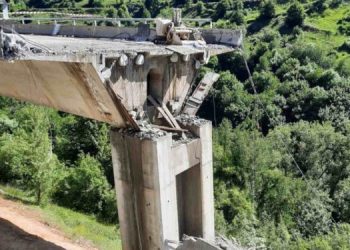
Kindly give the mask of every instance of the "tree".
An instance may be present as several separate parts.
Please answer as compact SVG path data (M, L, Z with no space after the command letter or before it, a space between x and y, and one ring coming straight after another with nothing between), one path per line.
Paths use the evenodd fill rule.
M58 183L58 187L53 195L54 201L60 205L77 210L102 216L107 219L116 219L116 204L114 192L111 188L103 174L101 165L97 160L90 156L81 154L76 167L71 169L70 170L65 178L64 178Z
M299 229L303 236L308 237L328 232L332 224L331 214L332 210L331 202L332 202L327 192L320 190L320 188L314 188L310 186L305 190L304 200L299 202L295 217L297 225Z
M232 8L231 3L229 0L222 0L224 1L219 1L216 8L215 20L221 19L225 17L226 13Z
M18 185L24 189L28 190L34 193L36 198L37 203L41 204L47 200L60 174L59 173L63 167L58 161L52 150L52 144L48 134L50 125L47 113L49 110L28 105L17 111L15 115L20 122L18 127L13 134L4 134L0 140L0 171L1 179L6 178L5 180Z
M100 8L104 6L102 1L100 0L89 0L88 2L88 6L94 8Z
M275 15L275 8L274 3L270 0L263 2L260 8L260 18L265 19L270 19L274 17Z
M338 219L345 222L350 223L350 209L349 205L350 199L350 177L348 177L340 182L335 192L334 196L335 208L336 208L335 213L336 214Z
M299 3L297 2L293 4L288 8L287 13L286 19L285 21L287 25L292 27L296 26L300 26L303 24L305 17L305 12L303 6Z
M237 25L241 25L244 24L245 21L244 16L244 5L242 0L235 0L230 3L232 10L232 12L229 18L230 21L236 23Z
M312 5L312 6L310 10L316 12L321 13L325 11L328 7L327 1L325 0L316 0Z

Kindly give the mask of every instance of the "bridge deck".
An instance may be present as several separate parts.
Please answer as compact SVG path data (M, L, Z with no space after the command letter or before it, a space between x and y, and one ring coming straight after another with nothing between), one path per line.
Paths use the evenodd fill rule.
M11 36L15 39L24 41L27 46L41 49L39 50L29 50L28 53L22 53L21 58L26 59L42 59L42 56L47 56L78 55L84 55L85 57L90 55L103 54L109 57L119 56L123 53L129 54L142 53L146 55L170 55L176 52L182 54L195 54L207 52L211 55L215 55L232 51L233 49L231 46L215 44L209 44L204 46L197 44L193 44L180 46L172 45L160 45L145 41L133 41L118 39L94 38L79 38L52 36L30 35L22 35L12 34Z

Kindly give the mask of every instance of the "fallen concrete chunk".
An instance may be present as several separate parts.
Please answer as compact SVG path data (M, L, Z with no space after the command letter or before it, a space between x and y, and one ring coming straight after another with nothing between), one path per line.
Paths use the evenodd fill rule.
M204 240L204 239L187 236L185 236L182 243L177 249L178 250L220 250L222 249L218 247L211 243Z
M241 245L234 240L234 239L230 240L222 236L220 236L216 237L215 242L210 242L202 238L200 238L184 235L183 240L180 244L176 249L179 250L246 250L246 248L239 246Z
M184 106L183 113L186 114L194 116L198 111L204 100L205 99L214 83L219 79L219 74L211 72L208 72L203 78L196 88L191 96L187 99L185 104Z

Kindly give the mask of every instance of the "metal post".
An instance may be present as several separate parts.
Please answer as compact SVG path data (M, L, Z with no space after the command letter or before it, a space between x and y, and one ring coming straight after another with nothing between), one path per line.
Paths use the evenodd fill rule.
M8 5L7 0L5 0L1 1L3 2L2 7L3 19L9 19L9 9Z
M3 47L3 29L4 28L0 27L0 57L3 57L4 56Z
M179 8L174 8L173 11L173 16L172 20L175 26L181 26L182 22L182 10Z

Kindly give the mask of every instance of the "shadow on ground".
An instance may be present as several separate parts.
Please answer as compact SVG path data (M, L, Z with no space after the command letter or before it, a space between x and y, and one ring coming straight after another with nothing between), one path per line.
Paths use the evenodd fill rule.
M54 250L63 250L65 249L34 235L29 234L8 221L0 218L0 249L3 250L49 250L47 249Z

